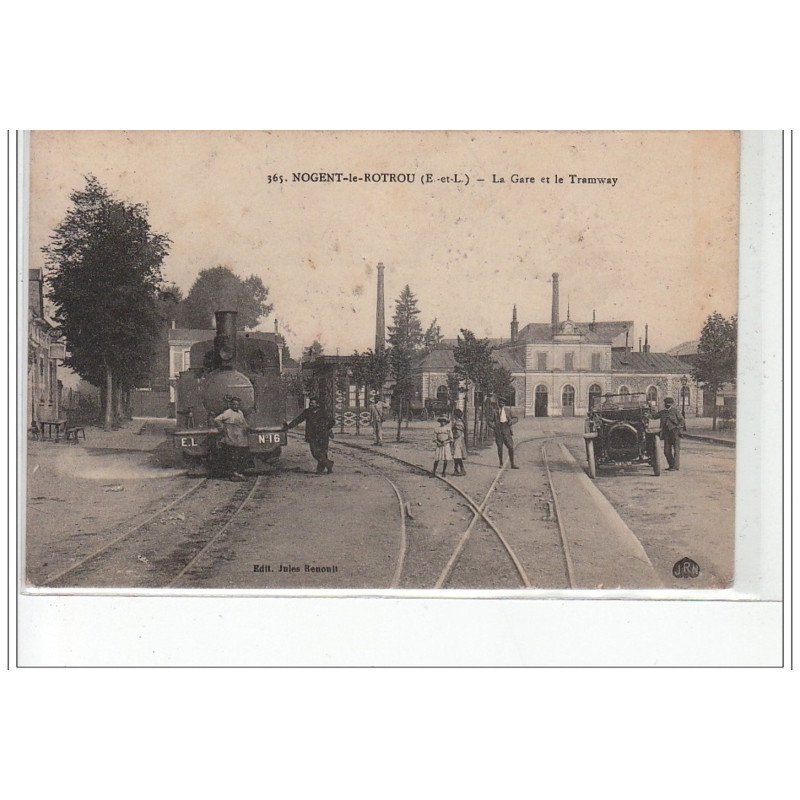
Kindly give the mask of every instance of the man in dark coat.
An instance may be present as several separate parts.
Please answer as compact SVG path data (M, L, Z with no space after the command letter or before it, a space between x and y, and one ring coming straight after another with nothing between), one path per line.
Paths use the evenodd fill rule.
M317 461L317 474L321 474L327 470L328 474L332 473L333 462L328 456L329 439L333 437L331 431L335 424L335 418L324 411L316 398L310 398L309 406L290 422L284 424L286 430L293 428L305 421L305 441L309 443L312 457Z
M668 470L678 471L680 466L680 449L681 435L684 425L684 419L682 414L675 405L673 397L665 397L664 402L665 408L659 413L661 424L661 435L666 459L668 463Z
M499 459L500 466L503 467L503 449L504 445L508 450L511 469L518 469L514 462L514 453L513 424L517 421L517 417L506 403L506 399L492 394L490 397L486 412L486 418L489 428L493 430Z

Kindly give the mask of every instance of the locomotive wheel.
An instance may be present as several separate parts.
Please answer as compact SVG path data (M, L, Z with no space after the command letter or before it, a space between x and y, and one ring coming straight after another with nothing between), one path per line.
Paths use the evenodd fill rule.
M656 437L650 437L651 457L651 462L655 476L660 476L661 470L660 455Z
M595 479L596 477L596 463L594 447L594 439L585 439L588 469L590 478Z

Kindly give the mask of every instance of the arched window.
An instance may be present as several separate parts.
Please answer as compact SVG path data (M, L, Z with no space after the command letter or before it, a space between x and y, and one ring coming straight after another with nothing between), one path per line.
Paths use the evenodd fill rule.
M624 385L620 386L618 394L625 397L630 395L630 390L628 386Z
M601 402L602 390L601 386L598 384L592 384L589 389L589 410L592 410L596 405L600 405Z
M647 402L653 402L658 403L658 391L656 387L651 385L647 390L646 396Z
M448 389L446 385L440 385L436 391L436 397L437 401L443 401L445 402L449 400L449 393Z

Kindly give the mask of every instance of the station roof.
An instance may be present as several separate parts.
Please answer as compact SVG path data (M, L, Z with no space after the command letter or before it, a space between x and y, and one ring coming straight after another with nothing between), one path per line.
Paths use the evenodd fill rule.
M612 372L639 373L675 373L686 374L691 371L692 366L686 362L680 360L674 356L667 353L612 351Z

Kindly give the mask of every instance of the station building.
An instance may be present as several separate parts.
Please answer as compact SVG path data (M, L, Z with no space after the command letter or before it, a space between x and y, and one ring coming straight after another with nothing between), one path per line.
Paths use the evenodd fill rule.
M509 402L526 416L566 416L585 415L595 399L607 393L616 394L642 393L660 406L665 396L672 396L689 417L703 412L702 392L691 379L691 364L669 353L655 353L650 350L646 326L645 343L634 350L634 321L597 321L579 322L571 320L569 309L565 321L559 318L559 275L553 273L552 315L550 323L531 323L519 329L515 306L512 315L509 340L493 341L493 360L511 372L515 390ZM447 397L447 375L455 371L454 342L446 341L422 359L417 366L417 382L423 400Z

